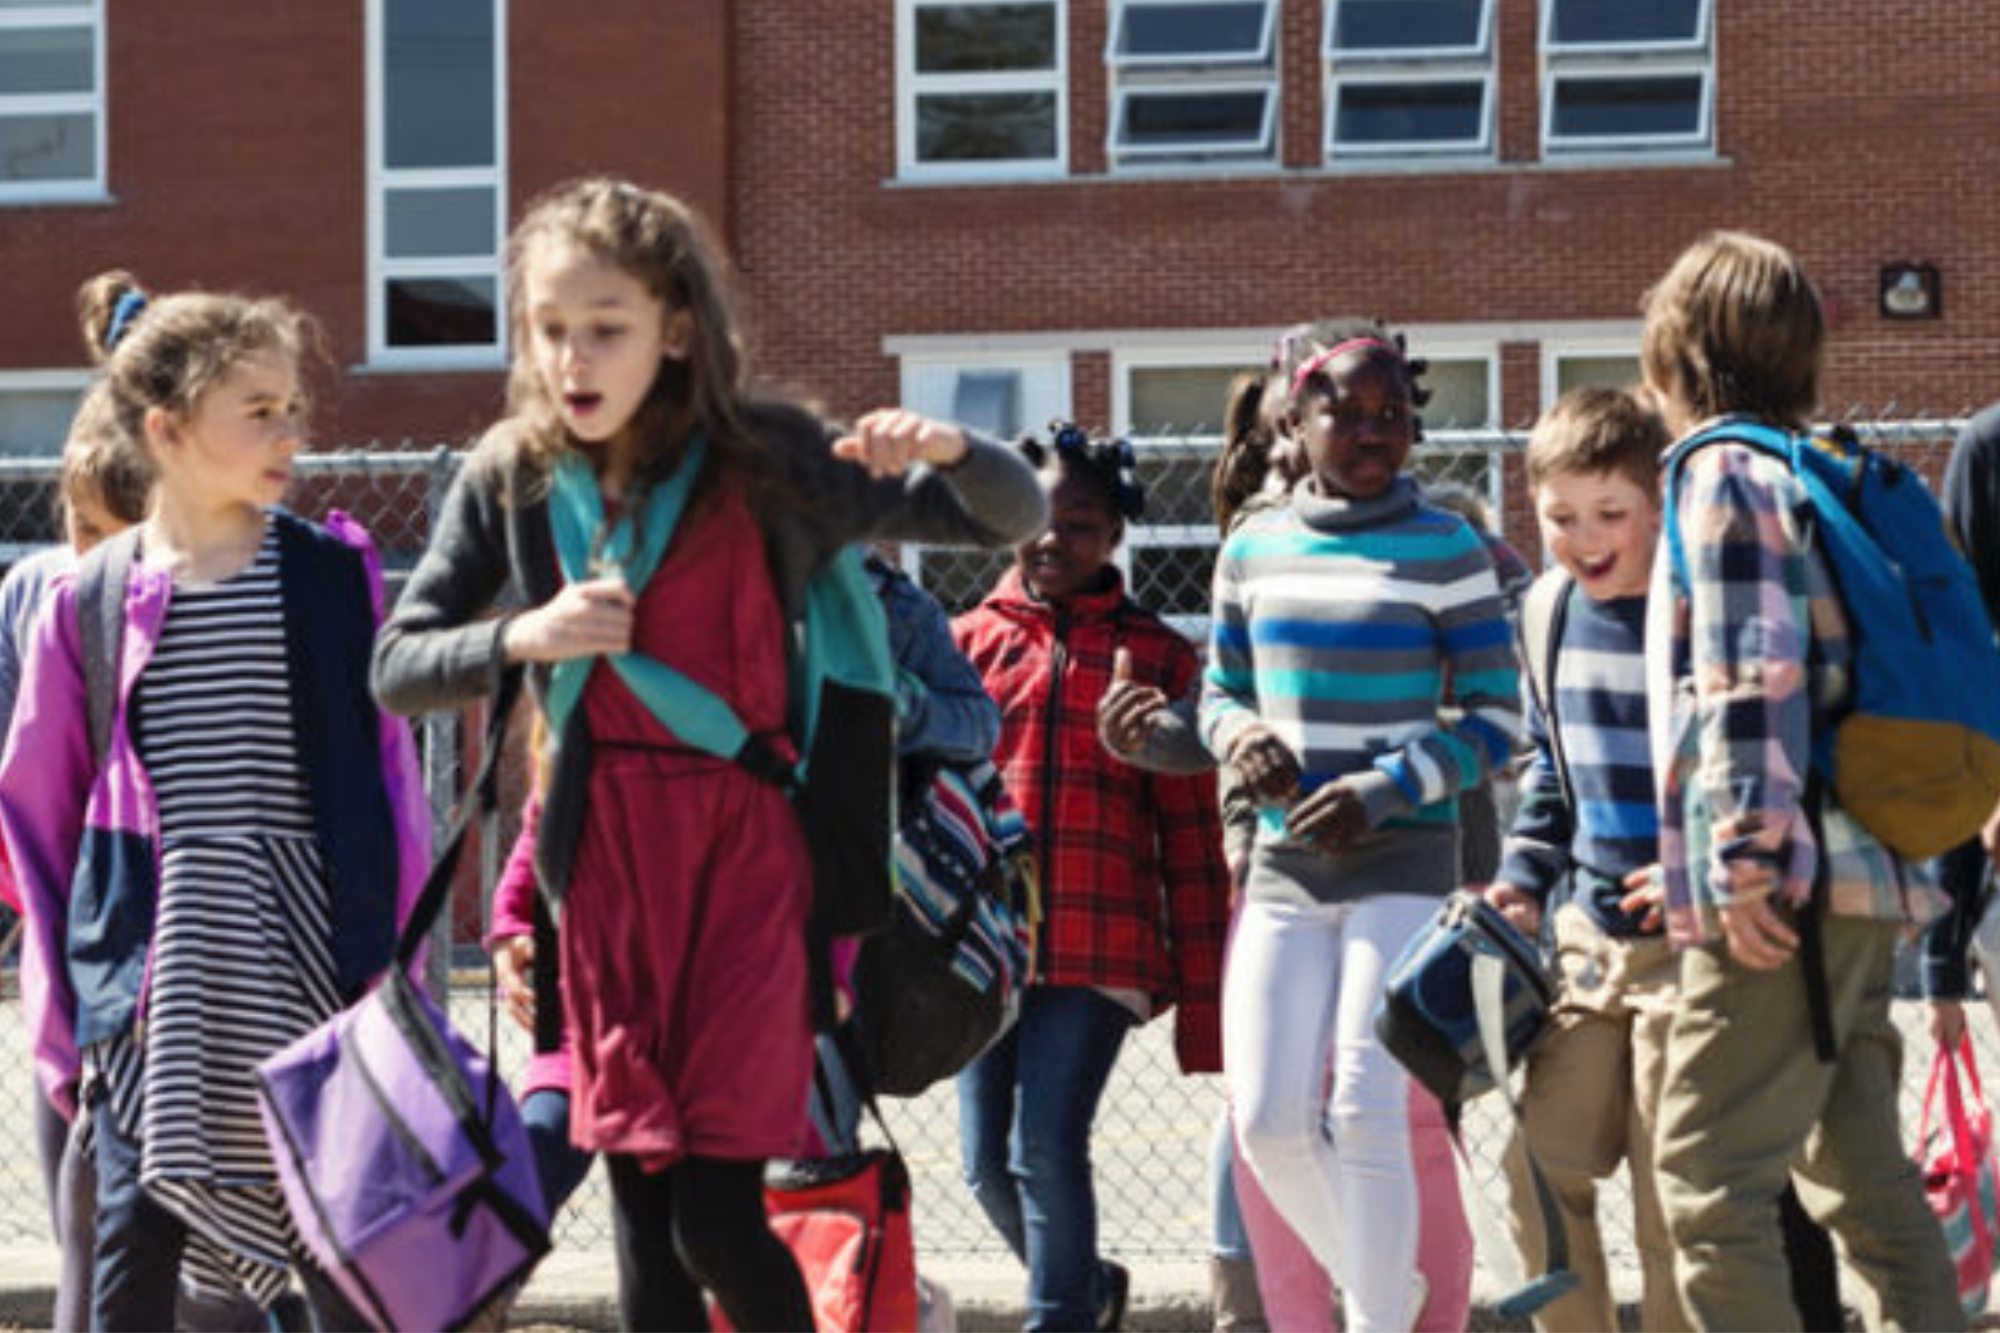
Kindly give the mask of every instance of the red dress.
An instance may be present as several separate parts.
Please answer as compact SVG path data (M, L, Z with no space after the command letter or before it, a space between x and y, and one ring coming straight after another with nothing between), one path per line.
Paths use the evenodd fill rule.
M562 989L573 1068L571 1135L580 1148L639 1156L653 1170L688 1154L739 1159L791 1155L801 1148L812 1065L804 927L810 896L810 864L803 833L785 795L731 763L682 746L607 664L599 663L582 692L594 754L584 824L560 925ZM634 647L723 696L753 732L782 728L787 690L783 623L759 531L740 495L729 491L688 519L638 600Z

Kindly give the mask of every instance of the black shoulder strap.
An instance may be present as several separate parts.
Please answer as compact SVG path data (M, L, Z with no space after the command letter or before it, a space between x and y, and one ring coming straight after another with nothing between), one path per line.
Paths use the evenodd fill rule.
M457 809L443 840L434 851L432 865L421 893L397 940L394 966L407 971L449 898L468 827L475 815L492 815L498 808L498 760L505 743L508 721L521 687L522 667L512 665L503 672L499 688L491 706L479 769Z
M1558 565L1535 581L1524 600L1519 626L1519 647L1526 684L1543 718L1565 804L1574 812L1576 804L1566 755L1563 749L1556 702L1556 667L1574 581L1569 573Z
M85 682L87 721L94 760L101 769L108 754L118 701L118 672L125 619L125 593L138 542L138 529L130 528L102 542L82 559L78 569L76 591L80 653Z

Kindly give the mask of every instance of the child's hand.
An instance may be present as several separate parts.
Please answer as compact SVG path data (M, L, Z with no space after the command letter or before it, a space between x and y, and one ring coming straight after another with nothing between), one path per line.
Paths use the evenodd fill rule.
M1254 800L1264 805L1287 805L1297 798L1301 769L1298 759L1268 726L1257 722L1240 734L1230 747L1227 761L1236 772Z
M1773 970L1787 961L1799 943L1796 934L1777 913L1772 892L1777 886L1775 873L1767 866L1738 863L1734 891L1738 896L1717 911L1730 954L1738 963L1755 970Z
M535 1000L531 977L534 954L533 935L521 935L495 940L491 953L496 975L496 985L511 1017L523 1028L531 1033L534 1029Z
M1542 903L1528 892L1509 882L1495 881L1486 886L1483 892L1486 901L1523 934L1531 938L1538 936L1543 916Z
M582 657L618 655L631 650L636 599L621 577L613 576L566 585L547 602L512 619L504 632L504 650L509 662L558 662Z
M1664 881L1661 865L1656 863L1627 874L1622 882L1628 891L1620 901L1621 909L1630 914L1646 909L1641 922L1641 929L1649 932L1655 930L1661 922L1664 899Z
M901 476L918 462L948 468L963 460L968 447L964 435L956 428L900 408L876 410L861 417L848 433L831 446L836 457L866 468L873 479Z
M1165 692L1156 687L1140 685L1131 680L1131 663L1129 651L1121 647L1115 651L1111 683L1097 705L1097 728L1100 741L1110 753L1121 759L1129 759L1143 748L1153 718L1168 707Z
M1951 999L1933 999L1928 1001L1930 1034L1936 1044L1954 1050L1960 1046L1966 1034L1966 1024L1963 1006L1960 1001Z
M1369 822L1366 810L1358 795L1341 782L1335 781L1320 787L1293 806L1285 817L1286 835L1296 840L1311 843L1327 856L1339 853L1368 831Z

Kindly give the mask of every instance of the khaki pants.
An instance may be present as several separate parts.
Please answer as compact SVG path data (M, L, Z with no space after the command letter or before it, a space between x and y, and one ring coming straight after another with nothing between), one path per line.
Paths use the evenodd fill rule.
M1918 1174L1902 1142L1898 1114L1901 1045L1888 1014L1896 924L1834 915L1823 922L1827 980L1838 1058L1823 1064L1815 1054L1799 960L1765 973L1737 965L1719 942L1682 954L1679 998L1668 1037L1667 1088L1660 1110L1658 1171L1686 1309L1699 1329L1798 1329L1775 1208L1789 1170L1807 1211L1839 1237L1846 1264L1861 1280L1862 1315L1868 1328L1953 1330L1966 1328L1940 1226L1927 1207Z
M1689 1327L1675 1292L1672 1258L1656 1186L1652 1149L1664 1077L1667 1032L1676 990L1677 963L1665 939L1607 937L1581 907L1569 903L1553 920L1560 989L1549 1032L1528 1060L1523 1102L1527 1138L1556 1198L1580 1286L1535 1315L1535 1325L1545 1333L1586 1333L1619 1327L1596 1217L1597 1183L1626 1161L1632 1184L1635 1237L1643 1271L1642 1327L1655 1333L1676 1333ZM1542 1271L1549 1247L1519 1135L1510 1139L1503 1160L1509 1186L1509 1224L1530 1275Z

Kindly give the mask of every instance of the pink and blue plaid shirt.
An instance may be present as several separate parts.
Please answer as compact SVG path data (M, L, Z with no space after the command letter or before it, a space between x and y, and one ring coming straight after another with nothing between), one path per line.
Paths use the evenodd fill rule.
M1813 739L1848 693L1848 628L1825 566L1808 544L1809 503L1803 488L1780 460L1726 443L1697 451L1686 463L1676 513L1687 563L1687 587L1678 588L1664 536L1655 565L1646 639L1651 742L1660 806L1660 855L1666 878L1667 929L1676 945L1702 944L1717 934L1712 910L1732 902L1740 875L1758 882L1775 873L1780 898L1796 907L1808 901L1820 855L1829 857L1830 912L1921 925L1942 911L1942 902L1922 868L1906 865L1829 801L1824 813L1822 849L1803 807Z

